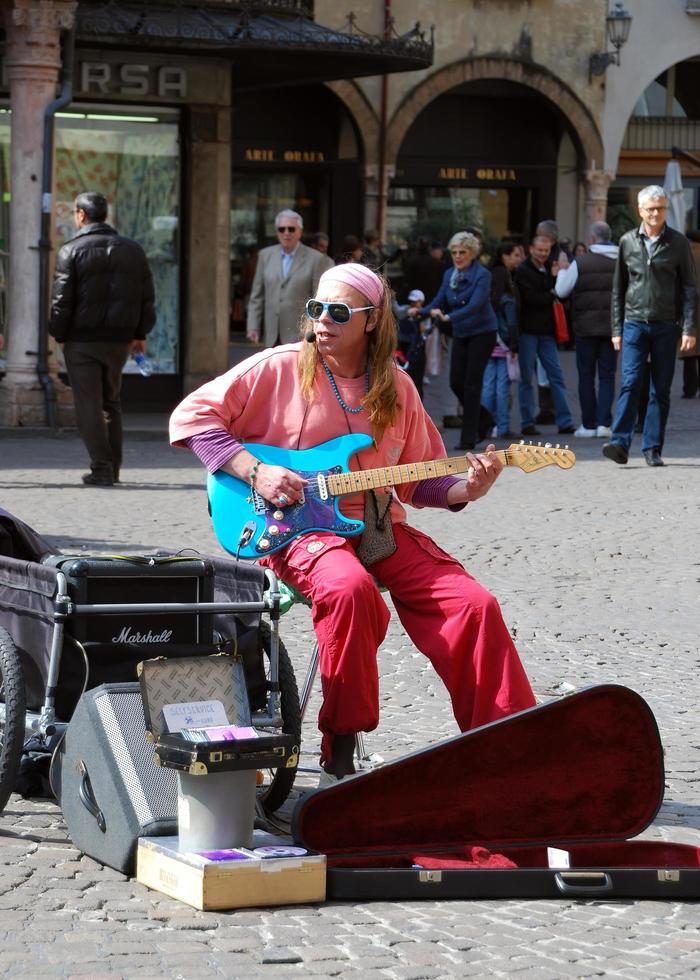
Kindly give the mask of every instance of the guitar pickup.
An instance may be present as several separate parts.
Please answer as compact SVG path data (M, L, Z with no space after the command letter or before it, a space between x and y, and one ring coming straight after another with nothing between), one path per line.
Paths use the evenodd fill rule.
M327 500L329 496L325 475L318 473L317 476L317 481L319 496L321 500Z

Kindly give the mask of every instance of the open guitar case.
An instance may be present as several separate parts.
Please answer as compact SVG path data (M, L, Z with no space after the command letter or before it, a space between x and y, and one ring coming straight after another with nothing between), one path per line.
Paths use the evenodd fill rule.
M700 898L700 847L636 837L649 826L662 804L664 785L663 751L656 722L647 703L632 690L614 684L593 687L483 726L301 798L293 812L292 833L298 844L327 854L327 897L341 899L592 898L618 897L680 899Z

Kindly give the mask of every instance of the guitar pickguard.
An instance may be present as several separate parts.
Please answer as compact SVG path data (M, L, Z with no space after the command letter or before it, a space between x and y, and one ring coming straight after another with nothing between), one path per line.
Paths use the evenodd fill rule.
M348 536L360 533L363 528L362 521L352 521L338 516L332 499L322 499L318 481L319 473L325 477L343 472L341 465L324 471L298 471L300 476L309 481L305 488L303 501L288 506L282 509L273 507L270 503L263 501L264 510L259 514L256 509L257 529L251 542L258 558L284 547L300 534L315 530L327 531L344 536Z

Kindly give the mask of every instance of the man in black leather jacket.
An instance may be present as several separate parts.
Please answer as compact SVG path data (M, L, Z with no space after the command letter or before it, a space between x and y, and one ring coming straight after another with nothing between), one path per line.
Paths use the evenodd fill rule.
M63 347L68 374L73 392L77 427L90 456L90 472L82 476L84 484L94 486L110 486L118 482L122 456L121 383L123 367L130 353L145 351L145 337L155 324L154 291L152 276L144 251L138 243L120 234L106 222L108 203L103 194L85 191L76 198L74 211L77 234L58 251L52 297L49 332Z
M604 455L618 464L627 464L634 429L645 364L650 357L651 376L650 395L643 429L642 450L648 466L663 466L662 452L670 402L670 391L674 373L680 320L682 326L681 351L690 351L696 345L695 313L696 291L695 268L689 244L684 235L666 225L667 200L662 186L651 185L639 192L638 203L641 225L621 237L613 284L611 313L612 319L612 342L616 351L622 349L622 379L610 441L603 446Z

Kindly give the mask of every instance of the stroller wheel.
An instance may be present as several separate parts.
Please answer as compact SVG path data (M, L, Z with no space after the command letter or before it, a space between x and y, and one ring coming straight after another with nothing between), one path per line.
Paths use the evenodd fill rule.
M14 788L21 758L25 734L25 693L22 669L18 653L12 638L4 628L0 627L0 811L3 810Z

